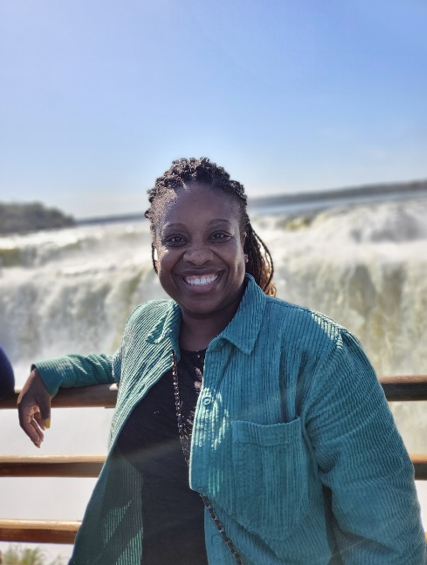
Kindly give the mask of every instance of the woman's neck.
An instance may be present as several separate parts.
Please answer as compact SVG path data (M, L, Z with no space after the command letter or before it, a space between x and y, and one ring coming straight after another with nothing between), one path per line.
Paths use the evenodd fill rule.
M211 320L200 320L188 319L183 318L180 331L180 347L186 350L193 351L207 349L211 341L224 329L223 325L213 325Z
M211 341L222 332L231 320L233 316L229 317L225 320L223 316L217 316L213 315L208 318L201 318L189 316L188 314L183 313L180 331L180 347L186 350L194 351L198 350L207 349Z

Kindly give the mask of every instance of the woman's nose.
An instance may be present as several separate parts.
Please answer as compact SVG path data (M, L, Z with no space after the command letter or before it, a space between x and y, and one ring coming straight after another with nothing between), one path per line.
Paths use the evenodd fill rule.
M208 246L204 245L192 245L186 249L184 257L185 260L195 265L202 265L212 260L213 254L211 250Z

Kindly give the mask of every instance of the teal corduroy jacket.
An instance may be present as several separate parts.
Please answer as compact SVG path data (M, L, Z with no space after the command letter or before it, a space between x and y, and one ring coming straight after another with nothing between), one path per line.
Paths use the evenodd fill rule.
M321 314L266 296L249 275L248 284L237 313L228 326L210 344L206 354L203 385L196 407L189 470L189 486L209 498L226 531L248 565L425 565L426 547L414 482L413 468L391 414L382 389L357 340L348 331ZM54 396L59 388L118 382L119 394L112 424L110 451L84 516L70 565L139 565L143 559L143 534L140 474L119 454L115 441L132 409L172 365L172 350L179 357L180 307L172 301L163 300L142 304L131 314L125 329L121 348L115 356L94 355L84 356L73 355L36 364L50 393ZM234 561L210 516L205 512L205 540L210 565L234 565Z

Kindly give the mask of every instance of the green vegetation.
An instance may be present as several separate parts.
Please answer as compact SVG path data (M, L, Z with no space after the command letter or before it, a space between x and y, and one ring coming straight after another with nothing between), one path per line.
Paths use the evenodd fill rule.
M32 549L30 548L23 548L19 545L11 545L3 554L0 550L0 564L5 565L63 565L63 559L59 556L52 561L48 563L42 549L38 547Z
M38 202L28 203L0 203L0 234L24 233L39 230L60 228L75 225L74 219L70 216L65 215L57 209L53 208L47 208L42 204Z

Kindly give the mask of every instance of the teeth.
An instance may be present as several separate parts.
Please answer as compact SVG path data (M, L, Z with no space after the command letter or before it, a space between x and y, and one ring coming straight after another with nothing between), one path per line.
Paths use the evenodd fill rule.
M186 282L191 285L196 286L204 285L209 284L214 281L218 278L218 275L210 275L212 276L195 277L191 277L185 278L185 282Z

